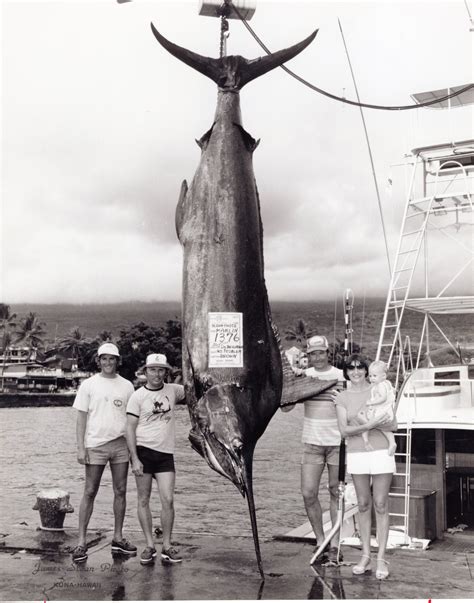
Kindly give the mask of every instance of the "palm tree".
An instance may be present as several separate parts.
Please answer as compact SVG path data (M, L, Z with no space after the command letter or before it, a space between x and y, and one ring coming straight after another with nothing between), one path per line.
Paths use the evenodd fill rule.
M15 343L22 343L28 346L29 349L27 361L30 361L31 353L34 350L40 349L44 347L44 337L46 336L46 332L44 329L44 323L39 321L37 314L31 311L26 317L21 319L17 326L15 333Z
M309 329L307 324L302 318L298 319L293 327L290 327L285 330L285 339L290 341L295 340L296 343L304 344L309 336Z
M5 368L8 355L8 351L10 347L12 341L11 334L8 330L3 330L1 337L0 343L3 353L2 372L1 391L4 391L4 380Z
M331 363L338 368L343 368L345 359L348 354L356 353L360 354L364 354L364 348L355 342L352 345L352 349L346 351L344 348L344 341L336 337L334 342L329 343L329 358Z
M0 303L0 348L3 354L2 371L2 387L1 391L4 391L4 379L5 367L7 360L9 351L12 341L12 330L16 325L16 314L10 312L10 307L8 304Z
M4 325L7 324L11 326L15 326L16 313L11 314L10 310L10 306L8 304L0 303L0 327L2 330Z
M96 342L100 344L107 342L113 342L113 336L112 332L107 330L102 330L104 331L99 332L95 339Z
M0 302L0 348L3 354L3 365L5 365L9 348L12 342L11 332L16 325L16 314L10 312L10 306Z
M85 336L78 326L74 326L64 337L61 338L56 347L58 351L73 359L79 366L84 367L90 359L92 351L96 347L91 339Z

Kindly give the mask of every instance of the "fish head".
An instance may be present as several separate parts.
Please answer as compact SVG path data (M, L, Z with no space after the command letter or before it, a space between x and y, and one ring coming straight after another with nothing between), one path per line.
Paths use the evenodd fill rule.
M248 473L247 468L253 457L253 453L257 439L251 428L250 420L252 401L252 391L248 388L240 387L235 384L221 384L213 386L205 392L196 405L193 412L195 421L191 439L191 443L199 441L199 451L206 459L212 468L232 481L245 496L248 491Z

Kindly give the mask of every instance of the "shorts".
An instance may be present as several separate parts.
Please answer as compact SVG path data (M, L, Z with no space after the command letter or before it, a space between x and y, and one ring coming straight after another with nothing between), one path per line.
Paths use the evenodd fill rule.
M122 436L97 447L87 448L87 450L89 457L89 465L106 465L108 461L110 464L129 463L129 452L125 437Z
M137 454L140 461L143 465L143 473L152 474L168 472L175 472L174 458L174 454L160 452L143 446L137 446Z
M384 449L380 450L359 452L347 452L347 472L351 474L370 475L385 474L394 473L396 469L395 460L395 456L388 456L388 449Z
M339 452L340 446L338 445L330 446L316 445L304 443L304 446L301 464L320 465L339 465Z

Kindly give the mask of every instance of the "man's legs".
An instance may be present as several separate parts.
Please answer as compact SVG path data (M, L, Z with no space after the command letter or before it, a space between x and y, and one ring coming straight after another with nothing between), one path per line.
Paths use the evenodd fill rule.
M99 488L101 479L105 466L106 465L93 465L87 464L85 467L85 484L83 496L80 503L79 514L79 537L78 546L87 547L87 529L93 509L95 498Z
M330 511L331 523L333 527L337 520L338 505L339 493L338 487L339 483L339 476L338 478L339 469L338 465L328 464L328 481L330 496ZM338 537L339 531L333 537L331 542L331 546L336 547L338 546Z
M167 550L171 545L171 536L174 520L174 498L175 476L175 472L163 472L155 474L155 479L157 480L161 505L161 520L163 532L163 549Z
M148 547L154 548L154 540L152 530L152 517L149 504L152 486L153 475L145 472L142 476L136 476L137 493L138 501L138 506L137 513L140 524L146 539L146 543Z
M301 489L307 515L319 545L324 541L324 535L322 519L322 511L318 496L321 478L324 468L324 464L312 464L304 463L301 467Z
M126 493L128 469L129 463L124 463L110 464L114 494L114 501L113 505L114 517L114 540L120 542L123 538L122 531L126 508Z

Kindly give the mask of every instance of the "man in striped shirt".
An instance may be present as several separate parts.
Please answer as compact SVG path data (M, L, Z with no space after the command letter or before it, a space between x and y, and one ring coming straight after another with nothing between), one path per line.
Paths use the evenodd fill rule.
M337 388L331 388L304 402L304 418L302 440L304 447L301 464L301 488L306 511L318 543L323 542L324 536L321 505L319 499L319 491L322 474L326 465L328 469L328 481L330 496L330 513L332 524L337 520L339 449L341 440L334 403L334 399L337 392ZM318 335L312 337L307 340L306 352L308 357L308 367L303 373L308 376L324 380L333 380L344 381L343 371L329 364L329 351L326 337ZM332 561L338 562L336 536L328 551L327 558ZM283 411L291 410L295 406L283 407Z

